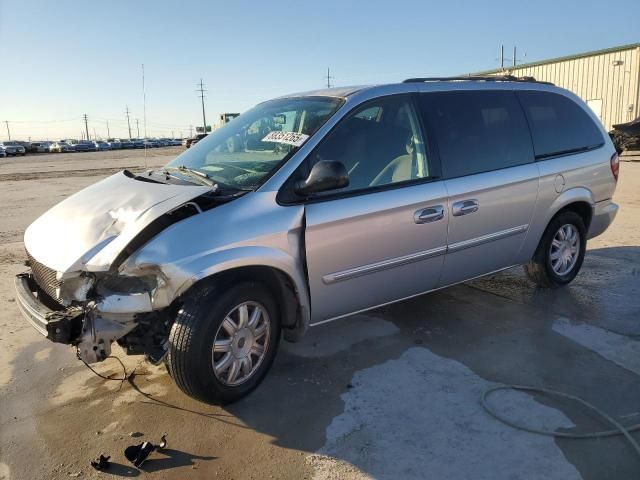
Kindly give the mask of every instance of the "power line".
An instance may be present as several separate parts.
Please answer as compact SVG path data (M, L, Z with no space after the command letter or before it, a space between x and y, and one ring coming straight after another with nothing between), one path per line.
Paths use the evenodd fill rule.
M205 112L204 99L205 95L204 94L207 90L204 89L204 86L202 78L201 78L199 86L200 88L195 91L200 93L199 97L201 98L202 109L203 121L203 133L205 133L206 135L207 129L206 119Z

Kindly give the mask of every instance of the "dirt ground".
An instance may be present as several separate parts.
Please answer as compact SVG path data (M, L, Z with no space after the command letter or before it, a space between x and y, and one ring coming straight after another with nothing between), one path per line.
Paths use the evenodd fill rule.
M524 384L560 390L584 398L627 425L640 420L640 163L623 163L615 200L622 207L613 227L590 243L582 272L568 288L547 292L532 287L519 268L312 329L300 344L283 343L271 373L252 395L225 409L193 401L179 391L162 367L153 367L114 348L133 376L129 382L104 381L75 360L72 349L43 340L20 316L14 301L13 276L24 269L23 230L39 215L66 196L121 168L142 169L146 164L142 151L129 151L50 155L0 160L0 402L0 480L134 477L166 479L360 479L373 478L396 479L637 479L640 475L640 459L622 437L587 440L558 440L515 430L494 420L479 406L480 393L495 384ZM533 395L502 393L491 399L498 409L529 425L569 431L610 428L576 405ZM153 453L142 471L128 464L122 452L127 446L145 440L156 441L167 432L168 449ZM173 158L181 148L149 150L146 165L159 166ZM91 469L89 461L101 453L111 454L112 468L102 474ZM111 359L95 367L103 375L123 375L119 364Z

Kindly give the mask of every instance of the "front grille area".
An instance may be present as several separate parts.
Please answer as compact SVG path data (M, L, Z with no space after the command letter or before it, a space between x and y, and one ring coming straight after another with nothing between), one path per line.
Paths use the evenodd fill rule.
M56 290L60 287L61 283L56 277L56 271L44 265L36 260L27 252L27 254L34 279L38 286L52 299L57 299L58 297Z

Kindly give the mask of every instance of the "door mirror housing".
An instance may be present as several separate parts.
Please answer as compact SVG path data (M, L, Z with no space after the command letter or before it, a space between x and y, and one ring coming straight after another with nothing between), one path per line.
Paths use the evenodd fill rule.
M323 160L318 162L313 166L309 175L306 180L301 180L296 182L294 188L295 193L302 196L307 196L311 194L338 189L343 188L349 185L349 178L348 173L344 165L340 161Z

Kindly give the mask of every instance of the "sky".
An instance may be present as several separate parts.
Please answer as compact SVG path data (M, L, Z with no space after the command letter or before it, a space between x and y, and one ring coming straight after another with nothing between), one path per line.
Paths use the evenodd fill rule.
M523 63L631 43L640 42L640 1L634 0L590 1L540 0L525 2L494 0L470 1L386 0L326 0L319 2L281 0L277 2L238 0L229 1L63 0L54 1L0 0L0 140L7 140L6 120L13 139L42 139L79 138L84 126L82 115L87 114L90 136L107 137L107 121L111 137L129 137L125 110L128 105L134 137L138 136L135 119L139 120L140 136L144 135L142 64L145 70L147 136L188 136L190 126L203 125L197 83L202 79L207 90L205 100L207 124L215 124L220 112L242 112L259 102L282 94L326 87L326 72L330 66L333 86L397 82L409 77L454 75L498 67L501 43L510 59L513 46L518 46L518 63Z

